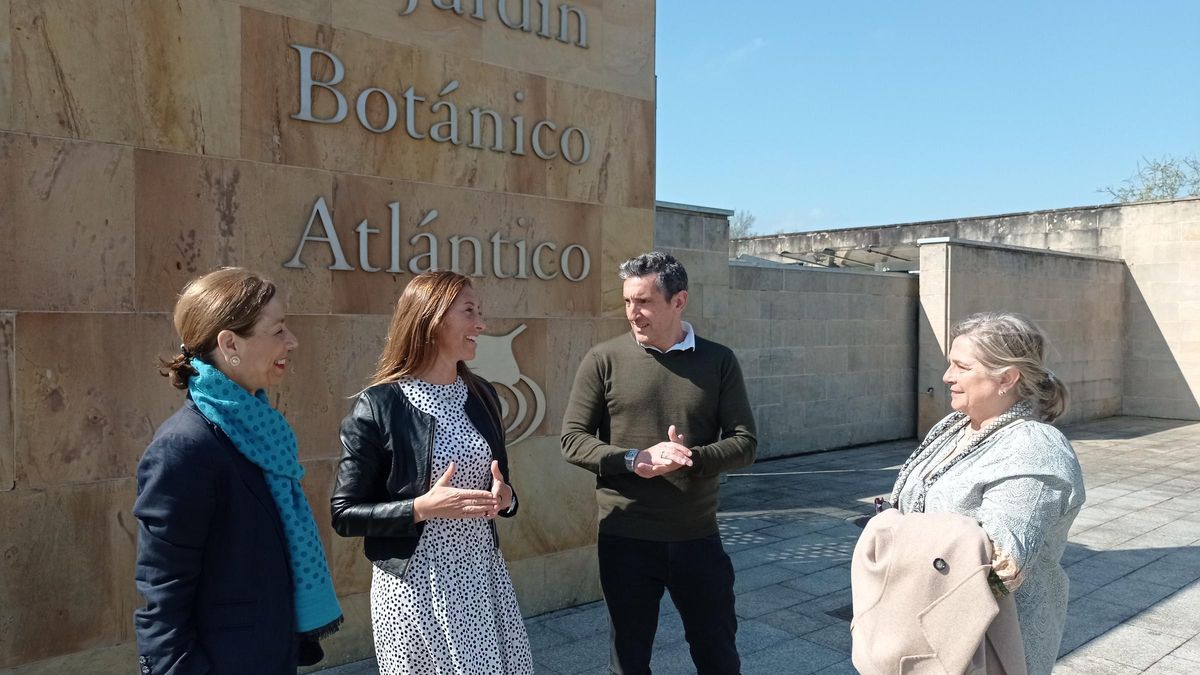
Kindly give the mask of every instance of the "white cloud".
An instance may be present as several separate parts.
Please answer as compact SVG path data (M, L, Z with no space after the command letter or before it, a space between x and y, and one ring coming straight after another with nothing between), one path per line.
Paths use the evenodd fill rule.
M761 37L756 37L727 53L720 61L718 65L718 69L725 70L745 61L754 53L766 45L767 41Z

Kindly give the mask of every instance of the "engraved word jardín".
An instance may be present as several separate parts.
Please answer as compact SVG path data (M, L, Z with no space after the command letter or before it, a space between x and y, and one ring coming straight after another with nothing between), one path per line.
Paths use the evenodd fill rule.
M564 4L558 6L557 34L552 33L554 27L548 0L537 0L538 10L537 18L538 22L537 36L548 39L553 38L559 41L583 48L588 48L586 13L581 9ZM511 10L512 0L494 0L490 4L484 0L473 0L471 13L467 16L482 21L488 20L486 6L492 4L499 19L505 26L511 29L532 33L534 28L530 0L521 0L517 2L518 8L515 18ZM432 6L437 9L451 11L461 16L465 13L464 0L431 0ZM405 6L398 12L402 16L407 16L413 13L419 4L418 0L406 0ZM571 16L576 18L577 33L575 38L570 37Z

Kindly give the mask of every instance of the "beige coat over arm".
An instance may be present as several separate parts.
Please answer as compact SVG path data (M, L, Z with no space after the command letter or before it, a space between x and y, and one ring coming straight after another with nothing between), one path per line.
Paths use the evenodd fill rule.
M870 519L855 548L851 566L854 619L851 624L853 664L863 675L985 675L1026 675L1025 658L1015 605L1010 594L997 601L988 580L992 550L990 542L978 524L965 516L943 513L902 514L892 508Z

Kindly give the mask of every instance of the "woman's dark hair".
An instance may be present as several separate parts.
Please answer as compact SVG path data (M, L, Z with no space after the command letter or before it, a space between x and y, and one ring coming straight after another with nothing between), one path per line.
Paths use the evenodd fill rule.
M211 362L210 355L217 347L217 335L224 330L229 330L240 336L249 337L263 309L276 295L276 286L261 275L242 268L224 267L208 273L194 279L185 286L176 303L174 311L174 326L181 341L180 353L171 359L160 361L160 371L177 389L186 389L189 377L198 373L190 364L191 359L198 358Z

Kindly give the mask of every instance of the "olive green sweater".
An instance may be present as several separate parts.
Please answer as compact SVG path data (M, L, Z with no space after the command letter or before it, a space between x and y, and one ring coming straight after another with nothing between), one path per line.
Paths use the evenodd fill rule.
M596 474L600 532L653 541L681 541L703 537L717 532L719 473L752 464L756 451L754 423L740 367L731 349L697 336L695 350L661 353L646 350L628 333L595 346L584 358L578 370L563 421L561 450L568 461ZM645 449L668 439L668 427L674 424L693 453L693 466L646 480L625 469L624 456L630 448Z

